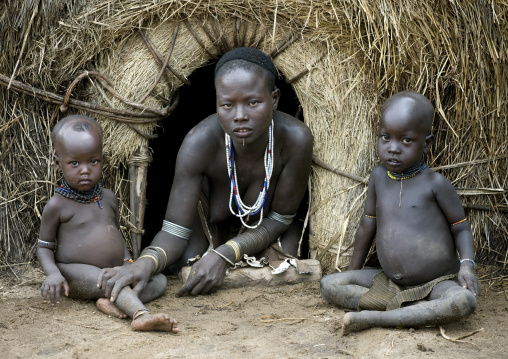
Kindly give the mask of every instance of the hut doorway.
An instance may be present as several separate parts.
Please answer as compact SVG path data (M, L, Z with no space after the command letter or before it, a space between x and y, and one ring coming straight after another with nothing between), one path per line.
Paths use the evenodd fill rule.
M142 248L148 246L161 227L165 212L173 180L176 157L180 146L185 136L195 125L208 116L216 112L215 103L214 73L215 63L196 69L188 78L192 85L180 87L180 98L178 106L171 116L163 121L157 132L158 137L150 142L150 147L152 151L153 160L148 169L146 194L147 198L147 204L145 212L144 234L142 238ZM303 120L300 109L300 103L291 85L278 78L276 85L280 88L282 96L279 103L278 110L285 112ZM298 218L305 218L308 206L307 194L298 212ZM302 247L302 257L306 257L308 250L308 240L304 240Z

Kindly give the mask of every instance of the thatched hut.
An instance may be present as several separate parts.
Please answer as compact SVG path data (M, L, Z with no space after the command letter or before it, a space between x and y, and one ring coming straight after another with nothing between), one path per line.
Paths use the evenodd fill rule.
M505 267L508 253L507 185L508 179L506 98L508 88L506 3L499 1L453 1L415 2L410 0L350 1L250 0L235 1L145 0L108 0L74 1L6 0L0 4L0 211L0 267L7 268L33 261L42 209L53 193L58 176L52 166L50 129L64 112L83 113L98 119L104 127L108 162L105 172L105 184L121 198L122 230L135 252L144 233L147 238L157 230L164 213L176 150L186 132L205 115L214 112L211 67L224 52L238 46L258 47L272 56L279 71L284 96L289 99L287 111L295 111L311 129L315 138L313 171L309 184L308 206L302 218L308 230L308 255L319 258L326 271L347 267L362 206L369 172L376 162L374 142L380 104L393 93L405 89L414 89L428 96L437 108L433 129L437 140L427 160L429 165L449 178L460 194L472 225L479 262Z

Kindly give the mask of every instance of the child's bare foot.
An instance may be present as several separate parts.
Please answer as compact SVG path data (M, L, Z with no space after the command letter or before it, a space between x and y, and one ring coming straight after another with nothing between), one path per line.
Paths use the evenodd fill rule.
M156 314L152 315L148 313L146 313L133 320L131 324L131 329L138 331L165 331L177 333L179 330L177 327L177 321L171 318L166 314Z
M345 336L353 332L362 330L367 329L373 326L367 322L366 318L363 316L361 312L349 312L344 315L342 322L342 331L340 335Z
M110 316L122 319L127 318L127 315L120 310L115 304L108 299L104 298L99 298L96 303L97 306L99 310L100 310L104 313L110 315Z

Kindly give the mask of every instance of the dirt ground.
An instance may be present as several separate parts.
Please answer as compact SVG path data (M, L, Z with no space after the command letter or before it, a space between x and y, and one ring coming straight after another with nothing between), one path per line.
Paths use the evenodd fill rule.
M388 329L375 328L356 333L346 337L340 337L340 321L345 311L326 303L319 295L319 282L312 282L272 287L224 289L206 296L176 298L175 293L182 286L176 277L169 277L166 295L147 305L154 312L166 312L178 320L181 332L177 334L131 332L129 320L111 318L97 310L94 302L65 299L58 305L53 306L42 303L39 288L44 278L40 269L29 267L16 280L0 279L0 358L213 358L217 357L244 358L264 357L269 358L461 358L507 358L506 347L508 343L508 298L501 285L488 287L488 283L482 282L484 290L475 313L465 320L444 326L445 334L454 339L482 328L482 331L459 342L453 342L444 338L437 327Z

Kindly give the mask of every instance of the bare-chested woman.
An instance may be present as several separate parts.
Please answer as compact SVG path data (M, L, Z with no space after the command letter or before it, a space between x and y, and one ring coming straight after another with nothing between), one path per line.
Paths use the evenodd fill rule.
M260 51L252 48L239 48L226 53L217 64L215 78L217 112L205 119L189 132L180 149L177 159L175 176L162 229L133 265L124 268L103 270L98 282L114 302L123 287L135 284L134 291L142 290L152 273L157 273L169 266L176 269L186 264L188 259L205 253L209 247L209 241L205 235L203 226L213 243L213 249L192 266L190 278L177 295L188 293L194 295L207 293L220 286L227 269L245 254L254 255L267 248L279 238L283 250L295 256L300 236L292 221L305 193L311 165L313 139L308 127L293 117L276 110L281 92L275 87L276 69L270 58ZM239 235L239 229L243 226L245 230Z
M472 235L459 199L453 187L445 177L427 168L422 159L432 142L431 127L435 109L427 98L416 92L405 91L393 95L383 105L379 127L378 152L381 164L373 169L369 182L364 214L356 234L354 252L348 271L324 276L321 281L321 293L328 302L347 308L362 311L346 313L343 319L343 334L375 326L380 327L437 325L465 317L474 311L480 290L479 284L474 272L474 252ZM377 253L382 269L361 269L375 237Z
M97 279L102 268L118 266L129 267L132 260L119 227L118 200L110 190L103 189L99 181L102 174L103 159L102 144L102 131L99 124L93 119L79 115L67 116L57 123L53 129L52 136L55 149L54 162L63 175L62 183L43 211L37 250L38 259L47 276L41 288L42 296L45 302L48 298L52 303L59 302L61 289L63 286L65 295L80 299L97 299L97 307L105 313L120 318L133 317L131 326L133 330L178 332L177 322L165 314L151 314L143 304L162 295L166 287L166 278L161 274L148 278L147 285L143 290L136 293L129 287L122 289L115 304L104 297L104 291L97 287Z

